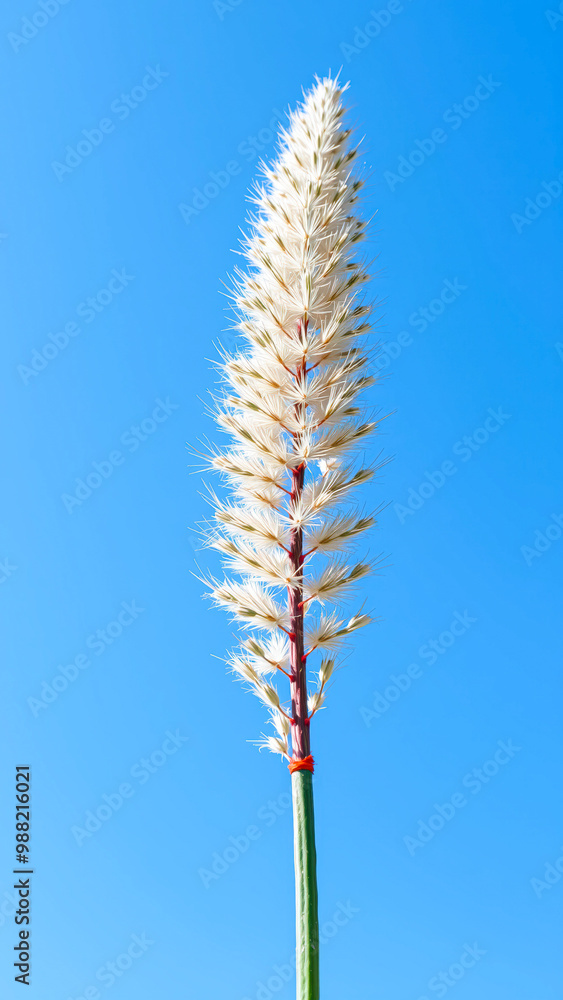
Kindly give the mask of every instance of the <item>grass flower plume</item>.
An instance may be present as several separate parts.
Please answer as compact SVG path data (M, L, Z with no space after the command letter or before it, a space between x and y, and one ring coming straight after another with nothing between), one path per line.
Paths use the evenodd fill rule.
M210 493L215 515L206 541L223 555L229 578L209 581L213 599L244 626L240 646L229 656L232 670L247 683L267 708L273 728L261 744L288 759L297 786L312 774L310 723L323 704L339 651L351 634L371 620L360 611L350 617L340 607L372 566L353 557L357 538L374 525L374 517L357 507L357 491L375 472L361 462L360 451L376 424L363 413L362 396L373 382L365 345L371 312L362 295L368 276L357 251L366 226L356 210L362 182L355 175L356 148L343 121L342 87L336 79L318 80L281 132L277 160L262 167L263 178L253 191L254 209L241 253L248 267L235 273L233 296L241 347L234 353L221 356L222 387L213 414L230 443L212 453L211 464L225 479L231 494L227 500ZM306 920L297 947L301 954L302 998L318 996L318 974L306 963L319 946ZM309 829L301 846L311 847L312 800L295 802L295 819ZM301 852L299 864L310 864L298 904L313 913L317 898L309 898L315 869Z
M350 130L343 127L342 86L328 78L314 86L281 134L279 158L273 165L263 167L265 182L254 190L255 214L250 218L251 233L242 247L249 271L236 274L234 297L242 343L241 352L222 358L224 392L217 401L216 420L232 441L229 447L214 454L211 464L225 476L233 495L227 502L212 494L215 517L207 542L225 555L225 566L235 577L212 583L213 599L250 630L230 659L231 667L269 708L274 731L263 744L287 758L299 759L310 753L309 721L323 704L339 647L351 633L370 621L363 613L348 619L325 606L338 604L370 570L370 563L352 561L349 554L358 536L374 525L374 518L349 506L357 488L371 477L374 469L356 465L356 452L375 424L363 418L359 398L372 382L363 345L370 310L358 294L368 277L357 255L357 245L364 235L365 223L355 212L361 181L352 177L357 150L350 145ZM325 654L316 669L317 685L308 690L306 676L309 659L313 653Z

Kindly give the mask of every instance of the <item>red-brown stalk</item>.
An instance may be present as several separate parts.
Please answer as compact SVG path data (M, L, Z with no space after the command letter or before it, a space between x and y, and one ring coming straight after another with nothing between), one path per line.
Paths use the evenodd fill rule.
M288 587L288 607L290 623L291 703L292 727L292 760L300 760L310 754L310 737L307 701L306 660L304 645L304 621L303 590L300 584L296 587ZM303 547L303 531L301 526L294 526L291 531L289 559L292 571L301 578L304 560ZM293 470L290 506L294 507L298 501L303 490L305 474L305 462ZM297 374L297 383L304 383L306 378L306 363L304 359ZM298 419L302 416L306 404L298 403L295 408ZM306 337L307 329L306 320L301 326Z

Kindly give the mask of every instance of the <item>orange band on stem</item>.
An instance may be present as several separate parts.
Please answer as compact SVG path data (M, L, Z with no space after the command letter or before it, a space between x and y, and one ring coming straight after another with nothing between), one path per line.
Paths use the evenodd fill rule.
M311 754L302 759L290 761L288 766L290 773L301 770L306 770L312 773L314 772L314 760Z

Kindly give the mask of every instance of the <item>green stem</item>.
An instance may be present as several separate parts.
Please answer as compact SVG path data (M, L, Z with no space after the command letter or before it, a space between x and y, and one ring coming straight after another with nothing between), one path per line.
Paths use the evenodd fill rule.
M312 772L300 769L292 774L295 873L296 885L296 914L297 1000L319 1000L319 946L317 885Z

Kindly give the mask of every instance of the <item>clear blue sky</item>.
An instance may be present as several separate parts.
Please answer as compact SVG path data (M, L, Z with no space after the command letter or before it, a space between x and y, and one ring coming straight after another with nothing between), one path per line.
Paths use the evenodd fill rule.
M2 511L0 533L3 682L0 777L0 983L6 1000L22 995L13 979L13 767L33 766L33 996L45 1000L106 997L122 1000L266 1000L292 997L293 899L289 777L284 764L249 744L263 728L263 708L230 680L219 658L232 640L227 618L201 600L191 528L206 512L188 448L214 430L204 412L215 342L228 325L223 294L258 154L273 152L270 125L317 75L343 68L354 122L365 136L366 212L377 215L370 247L386 376L372 401L391 416L378 443L393 460L365 502L388 505L370 545L387 566L362 592L381 622L358 637L314 730L324 1000L416 1000L454 994L457 1000L560 1000L563 878L561 805L561 578L563 503L560 461L563 332L561 312L561 110L555 105L563 58L563 16L531 1L443 5L429 0L369 3L140 3L10 0L1 14L3 112L0 229L2 281Z

